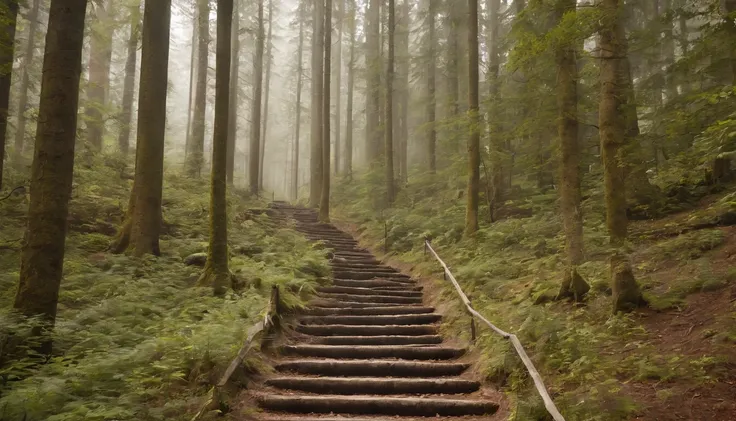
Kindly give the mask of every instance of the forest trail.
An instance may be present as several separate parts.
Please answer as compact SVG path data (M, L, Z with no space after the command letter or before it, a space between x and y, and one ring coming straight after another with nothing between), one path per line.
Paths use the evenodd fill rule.
M469 367L464 348L447 345L438 332L441 315L424 303L422 288L408 276L381 263L368 251L359 247L355 239L331 225L319 223L315 210L300 208L277 202L272 205L274 219L295 219L297 229L311 240L324 242L335 251L332 260L333 281L331 286L320 287L308 310L299 315L291 343L279 346L275 365L276 375L266 380L262 389L254 393L255 402L265 411L257 419L273 421L346 420L414 420L418 417L461 417L469 420L481 415L485 421L498 411L499 405L468 372Z

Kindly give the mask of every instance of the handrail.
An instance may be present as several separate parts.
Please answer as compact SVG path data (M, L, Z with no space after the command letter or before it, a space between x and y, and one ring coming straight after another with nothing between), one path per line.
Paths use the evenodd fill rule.
M521 343L516 335L504 331L493 324L472 307L470 300L462 290L458 282L445 263L431 246L429 241L425 239L425 250L429 250L436 259L442 266L447 279L451 281L468 311L471 315L476 317L485 323L495 332L504 338L510 340L533 380L537 390L544 402L546 408L555 421L566 421L558 410L549 394L539 373L525 351Z
M281 304L280 299L280 292L278 286L273 286L271 297L267 306L268 310L263 319L248 329L246 338L236 357L231 362L228 367L215 385L208 392L207 399L200 409L190 421L197 421L219 401L219 391L225 387L230 378L237 368L244 360L249 350L251 349L253 341L258 334L271 328L277 326Z

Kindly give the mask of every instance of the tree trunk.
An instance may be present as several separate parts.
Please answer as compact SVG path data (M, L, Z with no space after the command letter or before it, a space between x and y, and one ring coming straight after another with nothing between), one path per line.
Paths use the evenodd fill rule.
M321 199L322 177L322 147L323 141L322 136L323 120L322 116L323 72L324 35L323 28L324 5L323 0L314 0L312 42L311 103L310 111L311 115L310 154L310 192L309 207L318 208Z
M334 88L335 92L335 140L334 163L334 175L340 174L341 160L341 116L342 68L342 46L343 32L345 13L345 0L338 0L338 14L337 18L338 24L338 36L336 44L335 63L335 84Z
M331 132L330 128L331 122L330 102L331 96L331 65L332 23L332 0L326 0L324 10L324 55L323 74L322 115L323 123L322 134L323 138L322 145L322 183L319 216L320 222L329 223L330 219L330 181L331 171L330 166L331 150L330 146L331 140Z
M385 164L386 176L385 180L386 184L387 194L386 198L388 207L394 202L395 195L393 139L393 89L395 48L394 44L395 32L395 0L388 0L388 59L386 75L385 124L385 154L386 160Z
M263 179L266 140L268 125L269 109L270 85L272 62L272 46L273 6L273 0L269 0L269 16L268 20L269 26L266 42L266 67L265 84L263 112L262 117L263 117L261 141L260 153L259 176L259 186L262 191L264 186Z
M36 34L38 30L40 0L33 0L32 7L28 14L29 28L28 37L21 69L22 74L21 83L19 91L18 107L17 111L18 115L15 136L15 147L13 160L19 168L22 166L22 155L25 147L26 125L26 115L28 100L28 94L30 82L30 71L34 59L36 48ZM3 42L3 46L8 45Z
M429 169L432 174L436 173L436 146L437 140L435 123L436 117L436 73L435 50L435 24L436 10L432 1L428 1L427 26L428 24L427 67L427 120L428 132L427 143L428 163Z
M17 24L18 4L16 0L0 0L0 25L4 26L3 30L0 34L0 45L4 46L0 52L0 188L2 188L6 141L7 131L8 113L14 54L16 25Z
M258 195L260 191L260 150L262 92L263 69L265 28L264 25L264 9L263 0L259 0L258 5L258 26L256 38L256 50L254 64L253 79L254 77L253 88L250 145L249 158L249 183L251 194Z
M166 124L166 113L171 5L170 0L163 0L159 2L145 2L142 40L142 54L138 104L138 117L135 177L131 197L123 226L111 248L113 252L120 253L131 249L136 257L147 254L160 255L159 238L162 222L162 200L164 143Z
M410 81L409 77L410 67L409 37L410 29L411 17L409 13L409 0L404 0L401 4L400 28L399 53L399 65L400 83L398 103L399 108L398 117L398 137L399 145L398 150L399 166L399 178L402 183L408 183L408 152L409 130L409 115Z
M200 177L204 161L204 144L206 117L207 95L207 82L209 47L210 38L209 29L209 0L198 0L198 10L197 14L198 24L198 46L197 77L192 128L191 149L187 152L185 168L189 177Z
M480 174L480 129L479 106L479 72L478 23L478 0L468 0L469 14L468 42L469 50L468 58L469 72L468 100L470 120L470 134L468 146L469 162L469 174L465 228L466 237L473 235L478 229L479 184Z
M230 88L229 97L229 105L228 132L226 170L226 175L227 183L231 185L234 183L234 162L236 148L238 129L239 80L240 42L239 36L240 28L240 23L239 0L235 0L234 5L234 14L231 23L232 27L231 34L230 76L229 83Z
M304 39L304 22L306 18L304 0L301 0L299 4L299 36L298 53L297 76L296 111L295 112L295 133L293 149L292 164L292 181L291 198L294 203L298 200L299 176L299 164L301 117L301 98L303 79L303 61Z
M449 2L448 7L449 28L447 49L448 59L448 78L447 82L448 96L448 117L452 118L458 115L459 111L460 80L459 69L459 62L461 58L460 51L460 26L462 18L460 14L459 5ZM457 134L452 135L457 137Z
M603 0L602 4L604 20L600 35L601 67L601 92L599 114L599 120L602 159L604 170L604 181L608 231L611 244L614 249L610 264L613 295L614 311L625 311L645 304L624 249L627 232L626 197L624 167L620 161L626 136L626 118L620 111L625 103L625 93L621 91L627 80L625 35L620 12L620 0Z
M188 108L186 134L185 149L185 166L188 161L188 155L192 148L192 118L195 92L194 94L197 66L196 58L197 60L198 18L198 6L195 2L193 13L192 26L191 49L190 54L188 102Z
M355 68L356 20L357 6L354 0L349 0L351 9L350 12L350 54L348 68L347 102L346 117L345 153L344 172L348 179L352 179L353 151L353 104L354 96Z
M55 322L60 284L62 276L69 201L71 196L77 123L82 53L87 0L51 0L44 60L35 148L30 180L30 200L28 214L28 223L22 251L19 284L13 307L20 313L28 317L38 316L52 329ZM47 355L51 350L51 341L44 341L39 350ZM6 17L15 17L14 5L6 3L4 7L11 12Z
M488 48L489 52L488 85L490 96L490 107L488 127L490 140L490 149L491 179L486 182L490 184L488 203L491 222L495 221L495 211L498 203L503 200L504 179L503 142L499 133L501 129L497 116L499 115L498 104L500 61L500 47L501 43L500 34L501 21L500 16L500 0L489 0L487 4L489 12L489 21L487 35Z
M229 122L231 114L229 108L231 95L229 86L231 70L230 64L233 10L233 0L217 0L216 90L215 97L215 112L211 174L210 221L210 239L207 259L203 273L197 284L201 286L213 286L214 294L219 296L223 295L232 284L228 263L227 198L227 157Z
M380 51L381 47L380 42L380 1L376 0L369 0L366 21L366 81L367 85L366 94L366 159L369 164L378 159L381 153L381 149L382 139L380 127L380 94L381 70Z
M561 209L566 242L567 269L557 298L573 297L576 301L581 301L590 288L583 278L578 274L577 267L584 262L583 222L581 204L580 150L578 142L578 69L577 56L578 40L572 39L558 46L555 52L557 68L558 133L560 144L561 157L559 165L559 189ZM556 7L558 25L561 24L566 13L576 14L576 0L557 0Z
M140 34L140 3L136 2L130 6L130 32L127 47L127 55L123 91L122 107L120 121L120 130L118 140L119 150L124 156L128 155L130 140L132 113L132 106L134 98L134 88L137 65L137 55L138 41Z
M100 3L97 7L96 19L93 21L91 31L89 69L89 77L87 91L87 101L85 109L85 117L87 125L87 141L95 151L101 151L103 146L105 119L103 112L106 111L110 78L113 34L114 29L113 22L113 4L109 0Z

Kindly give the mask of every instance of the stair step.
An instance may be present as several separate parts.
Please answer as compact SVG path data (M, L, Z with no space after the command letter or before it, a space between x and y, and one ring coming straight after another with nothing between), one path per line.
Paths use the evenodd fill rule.
M398 297L417 297L421 298L423 294L419 291L398 290L373 288L352 287L340 286L330 286L326 287L318 287L316 292L327 293L340 294L363 295L397 296Z
M396 306L384 306L374 307L366 306L361 308L339 307L315 307L307 309L304 313L308 315L320 316L335 315L388 315L411 314L420 314L433 313L435 309L432 307L408 306L394 305Z
M424 301L421 296L417 297L399 297L387 295L369 294L371 295L342 294L336 293L318 293L317 296L323 298L351 302L355 302L374 303L378 304L383 303L406 304L420 304Z
M381 288L388 289L395 288L407 290L420 291L424 288L416 286L410 284L392 281L383 279L361 280L337 279L333 281L333 285L338 286L361 288Z
M411 279L411 277L407 275L399 273L392 273L376 271L357 271L333 270L333 274L335 278L350 279L361 280L365 280L377 278L386 278L395 279L400 278L407 279Z
M435 313L428 313L424 314L381 315L340 315L318 316L308 316L300 318L301 323L311 325L402 325L412 325L431 324L441 321L442 315Z
M287 372L325 376L345 376L378 377L382 376L393 377L435 377L456 376L462 374L470 365L465 363L453 362L432 362L397 360L347 360L325 359L299 359L283 361L275 365L275 369L280 372Z
M378 303L362 302L346 301L330 299L320 298L319 297L309 303L314 308L338 308L353 309L360 308L383 307L406 307L406 304L394 303Z
M398 397L372 396L353 396L349 397L336 395L318 396L259 394L255 398L264 409L302 413L377 414L384 415L435 416L491 415L497 411L498 405L492 402L479 400L447 399L433 399Z
M397 335L416 336L425 335L434 335L438 333L438 327L435 325L390 325L384 326L362 325L297 325L295 328L298 332L316 336L374 336Z
M345 395L391 395L414 394L457 394L472 393L480 389L480 382L454 378L444 379L398 378L334 377L279 377L267 380L266 385L282 389L320 394Z
M424 335L414 336L392 335L386 335L384 336L333 336L317 337L315 343L326 345L433 345L440 344L444 341L440 335Z
M287 355L294 355L304 357L336 358L355 359L389 358L411 360L445 360L457 358L464 354L465 350L461 348L445 347L407 346L344 346L322 345L289 345L280 347L281 353Z

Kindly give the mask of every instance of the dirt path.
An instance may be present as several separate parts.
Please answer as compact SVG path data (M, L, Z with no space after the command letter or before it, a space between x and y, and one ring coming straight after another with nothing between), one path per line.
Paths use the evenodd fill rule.
M466 349L446 345L437 331L441 317L433 308L424 305L423 290L409 276L381 263L368 251L360 248L351 236L328 224L319 224L315 211L274 203L275 218L294 218L297 222L297 229L312 240L326 242L333 250L333 285L319 288L317 296L299 319L291 343L280 346L275 366L277 374L267 379L260 390L252 393L252 399L265 411L256 417L260 420L278 421L341 420L414 420L418 417L441 417L445 419L475 419L494 420L498 409L497 392L486 389L466 372L470 364L463 359Z

